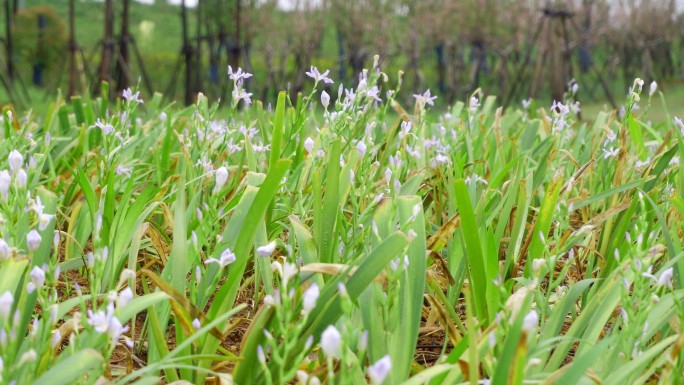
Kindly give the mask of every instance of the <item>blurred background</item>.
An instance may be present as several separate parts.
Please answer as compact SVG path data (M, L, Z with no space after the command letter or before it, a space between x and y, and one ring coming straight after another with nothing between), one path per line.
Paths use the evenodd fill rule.
M684 0L669 0L251 0L2 0L3 14L0 29L3 44L0 50L0 103L27 107L53 98L59 91L65 96L98 94L100 81L110 82L112 96L130 86L137 86L146 98L158 91L168 99L190 104L200 90L212 98L229 99L232 83L225 72L229 64L255 74L245 85L254 98L272 102L280 89L288 89L293 96L313 85L305 74L311 65L330 71L332 96L336 96L339 84L353 87L361 70L372 66L374 54L380 55L380 66L395 86L400 69L404 72L399 99L409 101L412 94L430 89L441 106L465 99L477 89L498 96L501 103L511 105L532 96L549 102L561 98L573 79L580 89L579 101L595 108L617 105L623 98L635 77L657 81L661 88L667 88L671 103L684 103L684 87L680 86L683 74Z

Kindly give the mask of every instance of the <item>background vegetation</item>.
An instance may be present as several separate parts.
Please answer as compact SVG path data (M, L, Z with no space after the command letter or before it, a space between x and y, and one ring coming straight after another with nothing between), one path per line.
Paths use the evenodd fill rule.
M596 74L601 76L616 99L623 97L635 76L658 81L662 87L676 87L681 76L682 19L674 1L621 2L604 0L562 1L469 0L456 2L443 0L413 1L356 0L292 1L288 10L279 8L276 1L240 1L239 12L236 1L201 0L198 7L188 9L188 33L193 59L192 91L201 91L214 98L228 99L229 85L221 75L229 64L238 65L257 75L248 82L256 97L272 103L278 90L289 89L292 96L305 89L304 74L310 64L330 69L338 84L355 85L357 73L378 53L387 73L405 72L400 98L406 102L412 94L429 88L443 97L438 102L447 104L465 97L479 87L489 94L497 94L503 103L518 102L530 96L551 101L552 73L558 70L551 57L556 50L572 67L562 77L562 88L573 78L580 84L580 102L600 106L609 102ZM183 62L179 56L183 48L180 8L161 1L146 5L132 1L130 5L130 30L137 43L153 89L181 99L185 91ZM75 8L76 41L84 51L90 91L97 91L98 68L102 46L104 12L102 2L78 1ZM17 44L24 47L18 57L24 83L29 83L34 62L46 62L49 73L45 87L52 93L58 85L64 90L68 81L66 55L55 58L53 52L65 49L66 28L56 31L47 46L53 47L38 58L34 48L37 44L35 33L16 33ZM35 30L35 7L49 7L56 23L66 25L68 18L68 1L26 0L16 23L21 31ZM568 39L564 40L558 18L543 17L545 9L563 9L573 14L565 27ZM115 2L115 32L118 32L123 2ZM130 66L134 79L144 74L132 56ZM544 23L536 40L535 32ZM177 76L176 87L170 87Z

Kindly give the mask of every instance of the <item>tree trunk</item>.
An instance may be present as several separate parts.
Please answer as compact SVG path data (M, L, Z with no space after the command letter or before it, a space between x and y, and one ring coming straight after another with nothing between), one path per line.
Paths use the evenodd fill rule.
M117 88L120 92L130 87L131 80L130 77L130 63L129 44L130 40L129 23L129 12L130 0L122 0L123 8L121 26L121 33L119 45L119 51L120 55L117 64L117 74L118 86Z
M193 103L195 95L195 90L193 84L193 61L194 51L190 43L188 35L187 14L187 9L185 0L182 0L181 7L182 30L183 46L183 54L185 61L185 94L184 101L187 106Z
M550 54L550 63L549 67L551 71L551 96L554 101L562 102L565 89L566 64L564 59L563 44L562 19L558 18L553 18L552 21L551 35Z
M5 22L6 26L6 54L8 76L10 83L14 80L15 71L14 67L13 52L13 35L12 31L13 25L13 15L12 4L11 0L6 0L5 3L6 18Z
M100 82L106 82L111 83L111 63L113 55L114 42L113 37L114 14L113 5L113 0L104 0L104 29L103 48L100 67L100 77L99 75Z
M231 46L229 48L229 56L228 60L230 65L234 68L238 68L240 64L241 42L241 0L235 0L235 12L234 16L235 24L235 28Z
M76 48L75 31L75 25L74 4L75 0L69 0L69 11L68 9L69 17L69 35L68 39L69 65L68 98L70 98L76 94L77 71L76 54L77 46Z

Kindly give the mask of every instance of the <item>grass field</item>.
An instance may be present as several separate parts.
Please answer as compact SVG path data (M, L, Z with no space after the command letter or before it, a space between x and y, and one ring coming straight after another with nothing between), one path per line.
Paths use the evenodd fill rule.
M314 71L311 93L293 101L282 92L272 110L255 101L249 106L244 73L232 74L234 97L221 108L205 98L185 108L131 92L114 101L76 98L70 105L60 99L28 118L5 108L0 129L0 375L2 383L99 384L157 383L296 384L670 384L683 382L684 251L682 221L684 214L684 124L674 119L679 91L661 93L635 81L621 114L585 110L591 121L579 122L572 99L551 109L542 102L502 111L495 98L476 95L439 113L430 110L435 98L428 93L416 95L411 106L392 99L393 78L374 71L333 104L322 88L326 78Z

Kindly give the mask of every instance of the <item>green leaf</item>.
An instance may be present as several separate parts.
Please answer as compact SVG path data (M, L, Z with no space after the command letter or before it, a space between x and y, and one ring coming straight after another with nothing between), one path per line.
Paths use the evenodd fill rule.
M75 352L75 353L60 361L40 377L33 383L38 384L65 385L69 385L81 382L91 371L104 364L104 360L100 353L90 348L86 348Z
M486 295L488 287L485 256L482 249L482 245L479 236L478 227L467 187L463 179L459 179L454 183L456 201L461 218L461 231L465 240L465 246L466 256L469 267L469 281L472 288L472 292L476 315L480 321L480 327L486 327L489 323L489 314Z
M283 138L286 95L287 95L285 91L281 91L278 96L276 107L274 122L270 146L270 156L269 169L273 169L280 158Z

